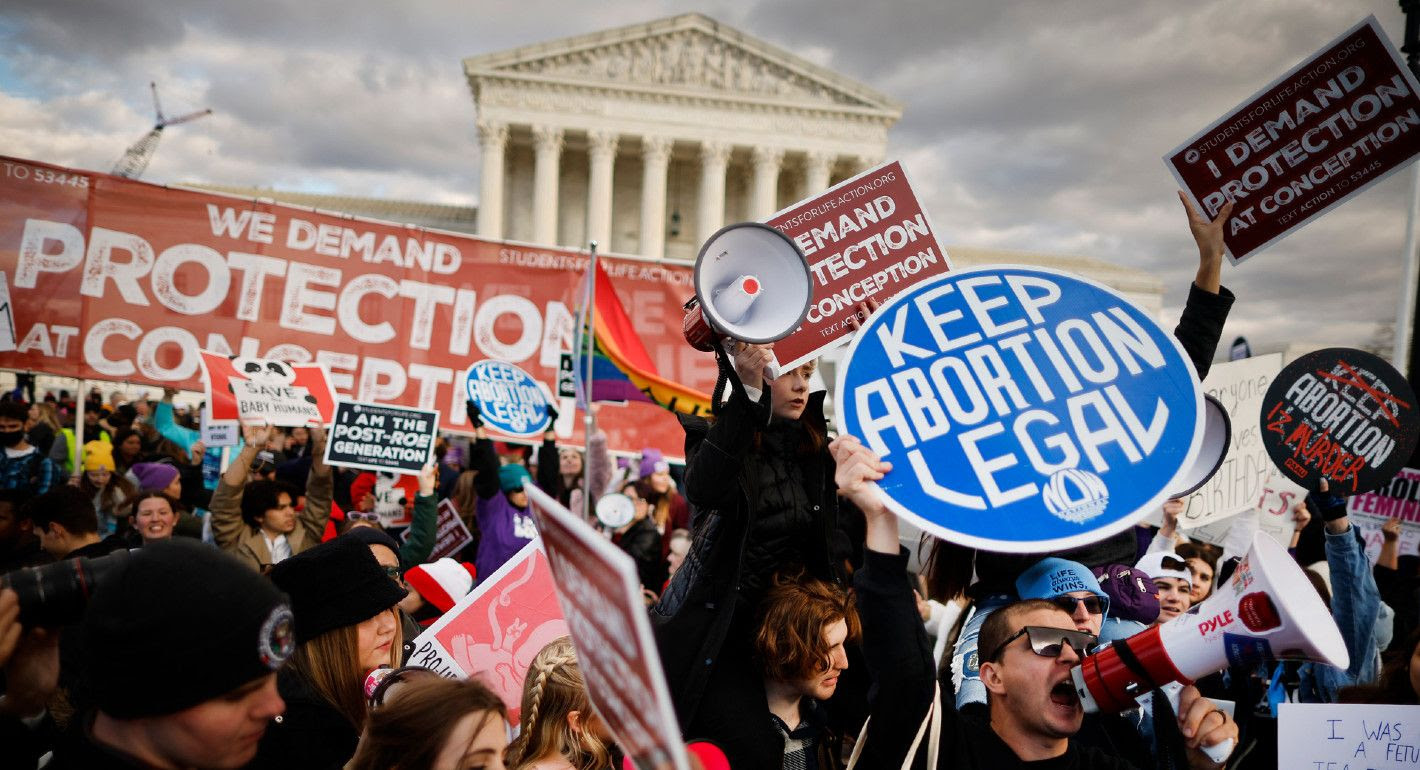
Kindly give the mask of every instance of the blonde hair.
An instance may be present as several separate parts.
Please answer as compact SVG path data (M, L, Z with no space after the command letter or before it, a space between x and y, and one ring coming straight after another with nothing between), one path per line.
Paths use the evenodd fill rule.
M291 656L288 667L326 702L345 717L357 731L363 729L367 712L366 698L363 689L365 674L358 657L358 624L351 624L327 631L301 644ZM395 634L391 644L389 665L397 669L400 665L403 646L402 625L396 613L395 618ZM391 608L383 612L396 612Z
M569 637L562 637L547 644L533 660L525 677L521 702L520 733L508 750L507 759L510 770L521 770L544 758L555 755L561 756L579 770L596 770L610 766L611 760L606 744L586 729L593 714L584 679L577 662L576 652ZM581 714L581 727L573 730L568 717L573 710Z

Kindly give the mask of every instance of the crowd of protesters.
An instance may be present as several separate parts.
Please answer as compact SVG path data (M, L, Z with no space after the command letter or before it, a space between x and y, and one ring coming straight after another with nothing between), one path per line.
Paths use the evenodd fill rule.
M240 445L224 452L202 445L194 411L175 406L172 390L157 399L36 394L28 381L0 402L0 571L20 590L0 589L0 765L27 768L486 768L599 770L623 765L614 734L596 711L570 637L547 643L524 672L518 730L509 730L507 705L483 685L408 666L413 639L537 536L526 487L533 483L597 527L635 561L679 728L704 767L813 769L922 767L1197 768L1276 766L1277 707L1284 702L1420 703L1420 559L1398 556L1399 525L1386 526L1380 560L1372 567L1343 501L1322 486L1294 510L1291 551L1311 582L1285 590L1315 591L1326 601L1350 653L1348 669L1298 662L1230 666L1194 683L1156 686L1123 713L1085 714L1069 673L1091 651L1187 613L1227 580L1251 533L1242 528L1219 546L1185 540L1178 531L1179 500L1164 504L1162 522L1066 552L1004 555L937 543L921 575L912 575L897 524L871 483L891 469L854 437L831 435L809 363L766 379L770 347L739 343L716 353L726 394L710 418L684 417L686 465L674 468L657 448L617 461L597 433L585 452L557 445L550 431L536 448L494 442L472 401L466 407L474 438L439 437L435 461L416 476L394 477L327 466L324 429L243 425ZM1201 262L1176 334L1202 377L1211 362L1233 297L1219 282L1225 210L1212 222L1188 211ZM474 540L456 554L433 559L438 500L449 499ZM630 513L613 521L601 509L618 495Z

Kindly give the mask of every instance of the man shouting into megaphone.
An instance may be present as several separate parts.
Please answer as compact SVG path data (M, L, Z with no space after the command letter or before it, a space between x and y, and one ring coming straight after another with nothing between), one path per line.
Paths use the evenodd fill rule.
M1078 628L1070 613L1049 600L1022 600L993 612L980 633L981 677L988 691L989 721L984 724L957 713L950 699L933 695L934 664L907 575L907 552L899 545L897 517L884 506L874 483L892 468L852 436L841 436L831 444L839 492L864 512L867 524L863 567L854 575L865 657L877 695L871 704L871 718L864 739L860 766L878 768L904 767L919 727L934 709L939 713L934 729L940 746L934 767L1003 769L1041 760L1058 759L1059 767L1119 770L1136 766L1099 748L1078 746L1071 739L1081 728L1085 715L1071 682L1071 669L1078 664L1097 637ZM1237 741L1238 729L1232 719L1192 689L1180 702L1178 725L1187 745L1190 768L1219 768L1203 749Z

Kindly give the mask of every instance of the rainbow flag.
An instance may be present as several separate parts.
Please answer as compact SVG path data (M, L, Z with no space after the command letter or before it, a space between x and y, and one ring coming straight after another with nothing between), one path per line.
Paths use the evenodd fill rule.
M656 404L674 412L696 415L710 413L710 396L660 376L613 287L610 279L600 262L595 262L595 276L589 274L580 309L574 364L579 406L586 404L584 380L586 376L587 293L595 279L595 301L591 385L591 401L638 401Z

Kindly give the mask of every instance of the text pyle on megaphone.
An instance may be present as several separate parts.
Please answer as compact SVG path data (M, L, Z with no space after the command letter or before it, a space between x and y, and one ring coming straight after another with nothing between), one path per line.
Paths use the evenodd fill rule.
M717 342L728 348L733 341L760 344L770 343L789 335L803 322L812 301L812 279L806 258L794 242L776 229L760 223L751 222L728 225L711 236L700 249L694 268L694 296L686 305L683 332L688 343L696 349L711 352ZM772 360L764 375L771 379L778 376L777 360Z
M1349 655L1339 629L1323 601L1294 561L1271 537L1259 532L1228 582L1195 609L1087 656L1072 672L1074 687L1086 712L1116 712L1137 706L1136 697L1173 681L1188 683L1232 665L1245 665L1277 659L1311 660L1343 669L1349 667Z

